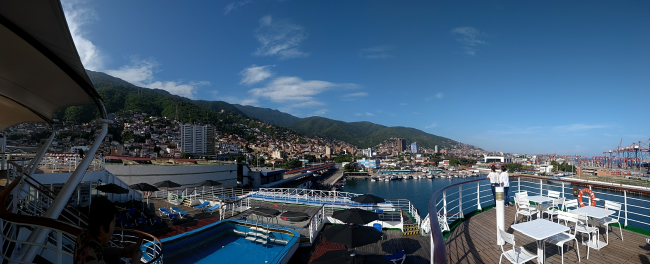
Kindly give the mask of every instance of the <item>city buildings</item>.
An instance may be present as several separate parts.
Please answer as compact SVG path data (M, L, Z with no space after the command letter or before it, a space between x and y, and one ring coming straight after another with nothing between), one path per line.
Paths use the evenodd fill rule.
M404 152L406 149L406 140L402 138L398 138L397 141L397 151L400 152Z
M419 153L418 149L418 145L417 142L412 142L410 146L411 146L411 153Z
M211 156L215 155L215 141L214 137L216 132L212 126L186 125L182 125L181 130L181 140L180 145L182 153L190 153L196 155L207 155Z

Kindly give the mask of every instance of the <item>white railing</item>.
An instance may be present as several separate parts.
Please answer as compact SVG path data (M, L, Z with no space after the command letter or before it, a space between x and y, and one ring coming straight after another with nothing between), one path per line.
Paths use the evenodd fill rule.
M524 175L511 176L509 193L512 198L515 192L526 191L531 195L540 195L547 196L549 191L559 191L562 197L569 199L576 199L573 195L573 188L589 188L594 192L597 198L596 207L604 207L603 199L618 202L623 205L621 215L621 224L627 228L631 226L640 229L650 230L650 195L650 191L641 190L637 188L625 188L607 183L593 182L579 182ZM453 184L438 190L431 197L429 204L429 213L438 216L434 218L429 215L424 219L428 219L431 233L431 263L446 263L446 252L442 231L450 231L450 224L457 220L463 219L466 213L485 208L494 204L489 181L485 178ZM578 187L576 184L587 185ZM587 199L587 195L582 199Z
M310 219L309 228L309 233L310 243L313 244L321 229L323 224L323 220L325 217L325 209L326 205L323 205L314 216Z
M248 197L244 197L237 200L224 203L223 202L219 208L219 215L221 221L227 217L227 212L230 211L230 217L232 217L237 213L241 212L251 207L250 204L250 198Z
M418 226L418 228L421 224L422 220L419 211L411 201L407 199L393 198L389 198L385 200L390 203L394 206L401 208L404 211L408 212Z

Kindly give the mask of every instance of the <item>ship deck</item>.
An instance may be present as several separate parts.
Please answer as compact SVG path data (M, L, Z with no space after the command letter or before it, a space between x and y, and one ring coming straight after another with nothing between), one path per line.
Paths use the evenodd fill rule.
M498 263L502 251L496 243L496 209L491 209L467 219L458 226L452 230L446 242L446 247L448 259L448 263ZM623 230L623 242L620 238L619 228L612 226L609 234L610 244L599 250L590 249L589 259L586 259L587 251L585 246L581 244L579 236L578 240L581 263L650 263L650 247L645 240L647 236L627 230ZM513 223L515 212L515 207L505 207L505 226L507 232L515 235L515 242L517 246L524 246L527 251L536 254L537 248L535 240L516 231L510 227ZM546 244L546 263L562 263L558 246ZM579 263L573 243L569 243L569 250L565 245L564 259L565 263ZM600 240L605 241L605 228L600 227ZM504 249L508 250L511 248L508 244Z

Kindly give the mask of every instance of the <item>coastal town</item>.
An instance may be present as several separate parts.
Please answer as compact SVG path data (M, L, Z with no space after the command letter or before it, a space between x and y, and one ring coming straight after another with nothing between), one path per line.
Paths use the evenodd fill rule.
M356 156L362 158L374 158L412 165L432 164L435 159L441 160L444 156L436 155L437 153L462 158L478 157L483 151L475 147L460 143L455 147L450 149L426 148L400 138L393 138L384 142L373 148L360 149L354 145L338 140L305 136L287 129L274 129L274 135L265 132L259 127L276 128L260 121L250 121L254 126L243 124L227 124L227 126L240 126L241 134L229 134L215 129L209 125L199 124L184 124L171 118L151 116L146 113L127 112L113 116L114 123L110 127L108 133L97 152L105 156L120 157L124 160L135 162L147 160L167 160L171 159L183 162L201 159L219 161L234 160L238 158L257 164L270 166L282 164L292 160L298 160L308 162L318 162L332 160L338 157ZM78 124L68 121L54 120L57 132L48 153L66 153L79 154L78 150L86 151L99 131L95 122ZM9 148L19 152L30 152L42 144L51 134L49 127L43 123L25 123L13 127L5 131ZM199 152L189 146L197 144L195 139L183 143L183 129L192 129L201 127L215 137L206 136L200 141L204 146Z

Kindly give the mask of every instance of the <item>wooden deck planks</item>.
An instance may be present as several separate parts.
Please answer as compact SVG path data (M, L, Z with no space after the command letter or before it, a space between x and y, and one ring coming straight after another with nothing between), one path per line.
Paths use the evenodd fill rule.
M451 232L446 244L448 263L498 263L501 253L500 247L496 245L496 210L492 209L468 219ZM618 228L614 227L610 233L610 244L600 250L590 249L590 257L586 260L587 248L580 243L580 236L578 240L581 263L650 263L650 246L646 245L645 236L623 229L624 242L620 240ZM524 246L526 250L536 254L537 248L535 240L509 228L513 223L515 211L514 207L507 207L505 212L507 232L515 234L515 242L517 246ZM562 263L559 247L546 243L546 263ZM572 242L569 250L565 244L564 263L577 263L578 259ZM601 241L605 240L605 229L601 226ZM506 251L511 246L505 246Z

